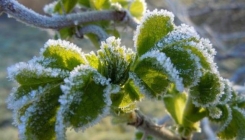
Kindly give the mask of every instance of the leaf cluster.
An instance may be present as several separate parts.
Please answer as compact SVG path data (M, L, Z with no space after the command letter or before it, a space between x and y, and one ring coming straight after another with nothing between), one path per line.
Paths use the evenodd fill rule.
M115 122L132 122L136 118L130 113L137 109L136 103L145 98L149 98L153 100L162 100L167 110L176 124L176 131L182 137L189 137L194 132L199 131L199 123L202 118L207 117L213 122L220 124L217 136L223 139L228 139L232 138L241 139L245 137L245 115L244 111L245 107L245 98L238 96L232 87L231 83L219 75L214 59L215 52L208 40L199 37L193 28L186 25L177 26L173 23L174 17L172 13L164 10L159 11L155 10L151 12L147 11L136 31L134 39L134 44L136 51L128 49L120 44L120 40L110 36L106 41L101 43L100 48L97 52L83 53L81 49L75 45L66 41L58 40L49 40L40 51L40 55L25 63L21 62L13 66L8 68L9 78L19 83L18 87L14 88L8 100L9 108L13 109L15 123L19 129L21 139L65 139L66 128L71 127L77 130L83 130L95 124L108 115L115 116ZM55 4L56 13L60 11L63 7L68 13L78 4L99 10L112 6L106 0L75 1L66 5L64 0L61 5ZM109 2L118 2L123 8L127 1L112 1Z

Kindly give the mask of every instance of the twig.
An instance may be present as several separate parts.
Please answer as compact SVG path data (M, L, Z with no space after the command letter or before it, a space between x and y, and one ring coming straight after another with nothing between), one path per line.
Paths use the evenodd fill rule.
M108 38L108 36L106 32L100 27L95 25L88 25L86 26L85 26L79 30L79 35L82 36L89 33L95 34L99 39L99 42L104 41Z
M207 136L207 140L216 140L216 136L214 132L211 127L210 128L209 122L207 118L204 118L201 122L202 124L202 128L204 129L202 129L206 136Z
M135 127L139 130L143 132L148 135L150 135L157 138L161 140L180 140L182 139L178 137L173 133L171 131L160 125L158 125L149 118L148 118L139 111L137 110L135 110L136 116L135 122L129 123L127 124Z
M164 117L158 120L157 124L162 125L171 120L171 117L169 115L165 115Z
M80 13L75 13L63 15L59 15L51 17L47 16L41 15L27 8L19 3L15 0L0 0L0 12L2 11L23 22L34 26L43 28L60 29L65 27L69 27L74 26L78 24L86 23L95 21L108 20L119 21L123 21L127 18L131 18L132 17L125 17L129 15L124 11L107 10L101 11L92 11ZM135 26L131 26L132 25L131 21L133 21L134 20L130 19L129 26L135 29L136 28Z

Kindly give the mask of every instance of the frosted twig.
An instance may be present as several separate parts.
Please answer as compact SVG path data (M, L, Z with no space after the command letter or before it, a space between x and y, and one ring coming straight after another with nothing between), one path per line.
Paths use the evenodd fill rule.
M137 116L134 122L130 123L127 124L135 127L139 130L148 135L150 135L157 138L161 140L181 140L181 138L177 136L169 130L167 129L163 126L162 125L158 125L153 121L149 118L148 118L139 111L137 110L135 110L136 116Z
M129 15L124 11L109 10L99 11L92 11L80 13L74 13L63 15L56 15L52 17L41 15L27 8L15 0L0 0L0 13L3 12L27 24L38 27L45 28L56 29L60 29L66 27L71 27L76 25L90 22L106 20L108 21L112 20L113 21L126 21L126 24L129 23L128 25L132 28L134 29L136 28L135 24L130 23L134 20L127 18L132 18L130 17L126 17Z
M214 132L211 127L210 128L209 122L207 118L205 118L201 121L202 123L202 127L204 132L207 137L207 140L216 140L216 136Z
M108 34L100 27L95 25L88 25L86 26L85 26L79 30L79 35L83 36L84 35L90 33L94 34L99 38L99 42L104 41L108 38Z

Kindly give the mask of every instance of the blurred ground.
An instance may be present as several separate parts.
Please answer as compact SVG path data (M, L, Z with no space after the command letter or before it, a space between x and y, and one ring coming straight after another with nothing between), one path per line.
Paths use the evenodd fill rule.
M52 38L47 31L25 25L7 17L6 15L0 17L0 91L0 140L18 140L18 133L17 128L11 125L12 119L11 111L7 110L5 101L11 89L16 84L7 80L6 69L9 66L21 61L25 61L29 60L34 56L39 54L39 50L48 39ZM243 31L245 20L241 20L245 18L244 9L235 9L235 11L230 12L226 12L228 19L224 16L222 11L217 11L214 13L205 12L206 7L211 6L203 1L197 0L182 0L184 3L181 8L185 7L189 13L188 21L182 20L183 22L190 23L198 28L217 33L226 33L238 31ZM90 128L84 132L75 133L74 131L68 131L68 140L75 140L79 139L84 140L129 140L133 138L134 129L128 126L123 125L121 126L116 126L112 125L109 118L105 119L99 124L92 128ZM216 58L222 76L228 78L232 77L232 74L240 67L245 66L244 58L236 58L232 57L228 59L220 58ZM243 54L245 51L244 43L245 41L245 37L241 37L237 40L230 40L222 45L216 43L215 47L219 50L218 54L224 54L228 53L238 46L240 50L244 49ZM158 102L159 103L147 101L140 105L140 107L146 114L161 117L164 115L163 104ZM42 14L42 5L52 0L44 0L40 1L36 0L18 0L27 6ZM122 44L128 47L133 46L132 37L133 39L133 32L129 29L122 29ZM161 9L165 9L167 3L162 0L148 0L148 9L152 10L156 8ZM76 40L75 42L82 48L85 53L95 49L88 40ZM216 39L220 36L210 36L206 31L202 36L208 37L212 40ZM218 6L217 2L221 2L221 5L227 5L228 0L214 0ZM201 9L205 14L197 13L198 9ZM222 22L223 28L218 24L221 20ZM240 2L237 0L231 0L229 1ZM167 8L174 11L173 7ZM229 24L229 16L232 20ZM178 10L174 12L178 15ZM187 15L182 15L185 19ZM175 0L169 0L173 3ZM176 20L179 24L180 21ZM223 15L223 17L219 16ZM240 83L242 83L241 79Z

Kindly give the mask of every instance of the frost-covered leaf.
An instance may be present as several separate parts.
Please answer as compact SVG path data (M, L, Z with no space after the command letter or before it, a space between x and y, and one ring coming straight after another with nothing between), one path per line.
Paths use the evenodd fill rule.
M228 101L229 103L232 98L232 93L234 90L232 87L232 85L230 81L226 79L221 79L221 83L222 81L224 85L224 94L221 95L223 96L221 96L219 104L227 104Z
M155 44L154 49L161 50L165 47L172 46L174 46L176 44L187 42L193 41L198 42L200 38L198 34L196 32L194 28L184 24L179 25L181 26L176 26L173 31L169 32L168 34Z
M232 111L229 105L219 105L215 107L212 107L218 109L217 111L219 112L215 113L217 112L212 112L212 108L211 110L209 109L208 108L209 116L209 120L211 120L211 122L214 122L219 124L219 128L218 131L223 131L230 123L232 119Z
M245 110L238 107L232 107L232 118L231 122L226 126L228 127L225 127L225 129L217 134L220 139L229 139L236 138L238 140L243 140L245 137Z
M166 109L171 116L177 125L178 124L182 124L183 117L183 113L186 103L187 98L187 94L185 93L181 93L175 90L175 89L174 85L171 85L171 86L168 90L166 95L163 98L163 99L165 106Z
M40 54L46 59L50 59L52 61L46 66L54 68L59 68L69 70L71 71L72 70L77 66L81 64L85 64L87 63L83 53L82 53L80 48L79 48L75 45L66 41L60 40L49 40L45 45Z
M61 83L65 77L67 77L69 72L64 70L53 68L47 68L38 63L39 60L43 60L44 59L35 58L26 63L22 62L16 64L8 68L8 77L12 80L16 81L19 83L19 87L13 89L11 94L10 94L8 103L10 108L16 110L16 108L19 108L31 101L37 96L42 93L48 88L54 84Z
M112 105L112 110L117 114L126 113L134 111L136 108L136 101L141 101L143 98L144 97L143 94L141 94L139 87L136 85L134 81L135 81L134 77L130 74L128 79L126 83L124 85L120 90L120 92L111 95Z
M57 110L59 106L58 98L62 93L60 89L59 84L55 84L57 85L49 88L51 89L47 90L44 90L40 97L28 105L21 108L19 110L18 114L19 122L18 126L20 139L33 140L33 139L38 140L51 139L55 139L55 128L56 116Z
M224 85L221 81L219 75L210 72L206 72L200 79L200 80L197 85L191 88L190 91L190 96L192 97L193 101L193 103L197 106L207 107L218 104L222 95L223 93L224 95L223 89L224 91Z
M43 66L34 60L35 61L30 61L27 63L21 62L14 65L8 68L8 76L11 80L15 80L21 85L25 85L29 86L33 85L37 85L51 82L63 80L67 75L68 77L68 71L55 68L47 68Z
M174 46L170 46L162 49L161 51L166 54L167 57L169 57L173 65L177 70L179 73L179 75L182 79L183 77L183 83L185 87L190 87L195 85L198 83L200 76L202 76L200 60L198 57L189 50L180 47Z
M100 60L98 56L92 51L93 52L91 52L87 54L85 54L86 60L87 60L89 65L95 69L98 69L96 70L101 71L99 70L101 63L100 65Z
M114 114L119 115L131 112L135 110L136 109L136 105L135 101L131 98L129 93L128 93L123 90L122 91L116 94L112 94L111 97L112 102L113 100L111 107L112 110Z
M140 21L142 17L146 10L146 5L145 0L134 0L130 3L129 10L132 16L136 18L136 19Z
M138 77L139 77L147 92L141 92L147 95L148 97L155 98L164 94L171 83L175 84L178 91L183 91L183 85L182 80L179 76L179 73L175 68L168 57L165 56L165 54L157 51L151 51L141 56L138 61L135 67L134 66L134 71Z
M245 110L238 107L233 107L232 112L232 116L236 123L237 129L237 133L236 138L237 140L241 140L245 138Z
M56 133L57 131L58 138L63 139L66 128L67 127L71 126L77 130L80 129L84 130L89 127L100 121L104 116L108 115L111 103L110 97L111 89L109 84L109 80L99 74L96 70L89 66L84 65L80 65L74 69L71 73L69 77L64 80L66 82L61 87L64 94L60 97L59 102L62 103L58 113L57 120Z
M212 47L212 46L207 40L203 39L201 39L194 29L194 28L184 24L181 25L176 27L175 28L175 29L168 34L163 38L155 44L154 49L159 50L164 50L164 48L171 47L180 47L186 50L188 50L199 58L202 69L209 70L214 71L212 72L217 72L217 68L215 63L213 62L215 51Z
M152 48L154 47L155 43L157 43L157 42L171 31L174 29L174 23L173 25L174 16L173 14L165 10L161 10L161 11L154 10L153 12L147 11L145 15L143 16L141 24L137 27L135 36L134 37L134 46L136 47L138 55L141 56Z
M115 84L123 84L127 80L130 67L133 62L135 58L135 53L130 49L126 49L125 46L120 46L120 39L115 39L115 37L110 37L104 42L102 42L101 48L97 53L99 57L101 64L101 71L100 71L106 78L110 78L112 83Z

